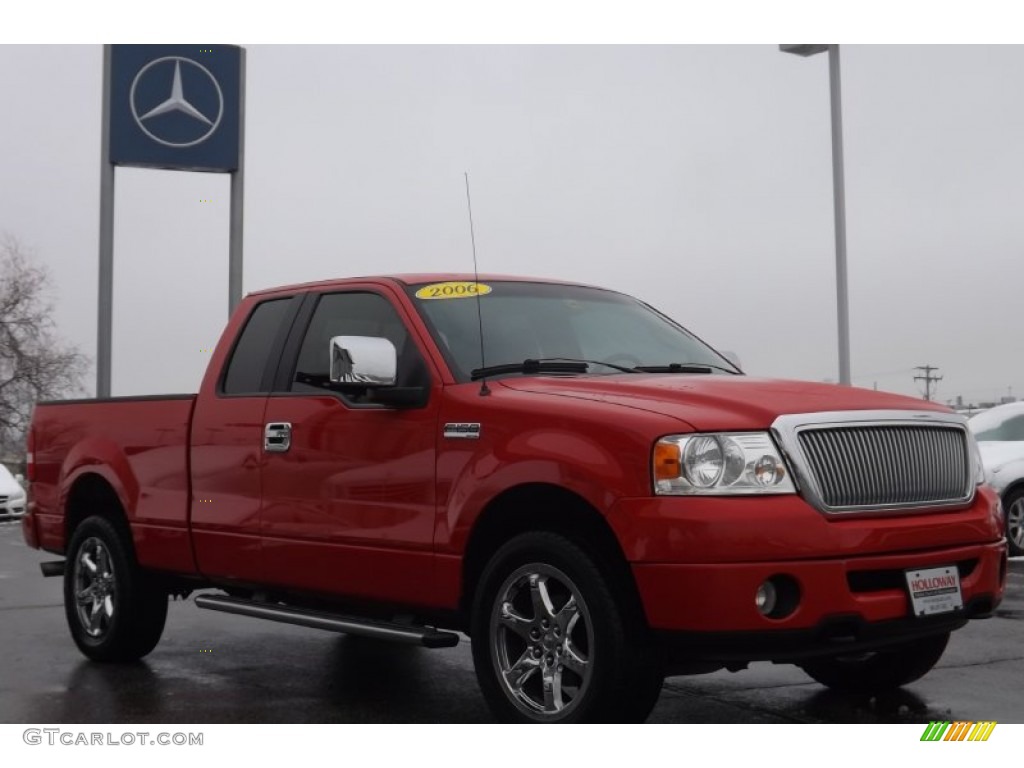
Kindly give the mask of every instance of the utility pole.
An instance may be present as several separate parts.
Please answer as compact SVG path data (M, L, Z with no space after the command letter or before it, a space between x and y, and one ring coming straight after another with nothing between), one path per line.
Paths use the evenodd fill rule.
M929 401L932 399L932 382L936 382L941 381L943 377L932 375L932 371L937 371L939 368L928 365L915 367L915 370L919 370L924 371L924 375L918 376L914 376L914 381L923 380L925 383L925 399Z

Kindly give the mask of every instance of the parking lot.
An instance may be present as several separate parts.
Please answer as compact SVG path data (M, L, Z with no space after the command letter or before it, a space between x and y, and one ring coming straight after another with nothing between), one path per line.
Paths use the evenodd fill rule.
M163 641L143 662L122 666L88 663L72 644L64 622L60 579L43 579L37 563L53 557L25 547L19 523L0 524L0 722L72 723L345 722L486 722L490 717L476 683L467 641L446 650L417 649L203 611L189 600L172 604ZM1020 634L1024 610L1024 560L1012 561L1007 596L994 619L975 622L955 634L940 665L922 680L894 694L878 698L839 696L816 684L794 667L757 664L742 672L669 679L650 721L666 723L886 722L913 723L934 720L995 720L1002 723L1024 723L1024 650Z

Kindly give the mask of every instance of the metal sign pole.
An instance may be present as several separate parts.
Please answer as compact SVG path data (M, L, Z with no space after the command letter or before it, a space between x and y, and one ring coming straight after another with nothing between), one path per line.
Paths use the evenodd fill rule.
M244 174L245 92L246 64L246 53L243 48L240 52L240 75L238 161L237 169L231 174L230 193L229 267L228 286L228 309L229 317L242 298L243 260Z
M101 398L110 397L111 385L113 271L114 206L114 187L115 169L110 160L111 45L104 45L103 56L100 192L99 251L96 397Z
M242 297L243 265L245 50L237 46L153 45L105 45L103 53L103 66L97 356L97 398L107 398L111 391L114 211L114 178L116 165L188 171L230 173L230 199L228 305L232 312Z
M851 385L849 310L847 273L847 253L845 207L845 185L843 155L839 44L831 44L829 48L829 66L832 137L836 260L837 314L839 357L839 374L840 384Z

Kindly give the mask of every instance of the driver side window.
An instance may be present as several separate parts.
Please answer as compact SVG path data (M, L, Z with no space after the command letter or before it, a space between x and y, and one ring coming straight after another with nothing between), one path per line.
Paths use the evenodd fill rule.
M291 391L308 393L338 390L328 387L330 361L329 348L330 339L336 336L368 336L388 339L395 347L398 357L398 386L414 386L427 374L422 359L404 323L391 303L379 294L367 292L325 294L320 297L304 337L290 387ZM371 402L366 388L346 388L342 395L348 401L358 403Z

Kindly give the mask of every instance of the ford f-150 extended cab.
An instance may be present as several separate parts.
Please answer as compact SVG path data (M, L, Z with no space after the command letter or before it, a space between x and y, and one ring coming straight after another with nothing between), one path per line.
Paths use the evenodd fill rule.
M435 647L454 645L467 633L480 685L497 718L523 721L643 720L655 703L665 676L742 668L754 660L795 663L822 684L841 690L875 691L911 683L936 665L953 630L991 614L1003 596L1007 551L1000 502L985 483L974 440L961 417L934 403L847 387L752 378L675 322L628 295L592 287L519 278L421 275L340 280L261 291L243 299L214 351L198 394L40 403L29 436L30 503L23 524L27 543L67 558L43 564L44 574L63 575L66 615L73 639L86 656L99 661L135 660L154 649L164 628L169 598L203 590L194 600L202 608Z

